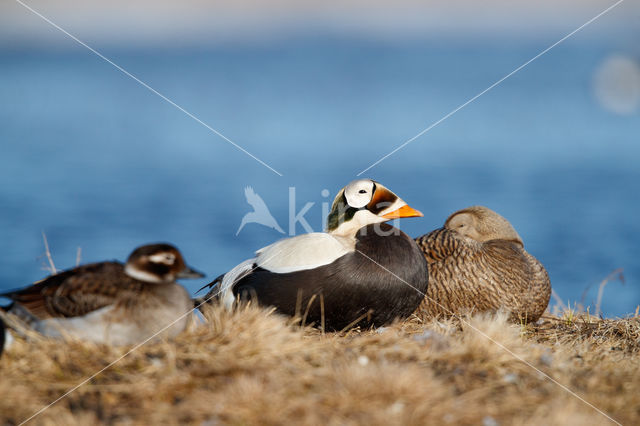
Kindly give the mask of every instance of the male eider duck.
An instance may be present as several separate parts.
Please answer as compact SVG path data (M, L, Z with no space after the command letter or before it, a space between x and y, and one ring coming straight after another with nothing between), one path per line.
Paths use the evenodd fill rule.
M327 232L306 234L282 240L257 251L255 257L243 262L207 286L213 287L204 299L210 300L217 295L227 307L233 306L237 296L255 299L261 305L274 307L282 314L303 318L305 322L329 330L342 330L351 326L367 327L384 325L398 318L406 318L418 307L427 288L428 277L427 264L415 242L400 230L384 223L392 219L422 216L420 212L408 206L403 200L379 183L368 179L353 181L340 191L334 201L328 219Z
M429 286L424 300L417 311L420 315L433 317L498 310L503 309L511 312L513 321L524 322L535 322L544 312L549 302L551 290L549 277L543 265L525 250L522 240L511 224L502 216L486 207L474 206L453 213L446 221L443 227L416 239L429 265Z
M204 275L188 267L178 249L168 244L153 244L139 247L133 251L124 265L116 261L88 264L50 276L26 288L0 295L15 302L5 309L21 318L37 331L49 337L71 337L101 343L120 345L139 343L172 324L163 334L172 337L181 332L186 326L188 319L187 313L193 306L189 295L185 288L174 281L179 278L200 278Z

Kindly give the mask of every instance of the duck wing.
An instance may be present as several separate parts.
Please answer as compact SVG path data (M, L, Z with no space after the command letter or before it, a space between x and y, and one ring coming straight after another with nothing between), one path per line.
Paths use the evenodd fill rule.
M311 269L331 263L340 257L355 250L355 241L345 241L326 233L311 233L280 240L257 251L255 257L246 260L201 289L207 287L212 288L203 300L210 300L215 296L222 300L226 307L231 307L235 299L233 292L234 284L251 274L257 269L265 270L272 273L281 274ZM201 300L197 298L196 303Z
M255 261L256 265L271 272L280 273L285 273L314 268L331 263L338 258L355 250L355 240L351 242L340 239L327 233L311 233L280 240L257 251Z
M543 264L532 255L525 251L524 254L528 262L531 271L530 280L531 281L529 302L530 310L529 316L533 319L537 320L545 311L549 303L551 295L551 285L549 276Z
M101 308L119 302L133 302L138 295L144 284L127 276L121 263L117 262L104 262L86 265L53 275L23 289L5 293L1 295L19 304L40 319L55 317L72 317L81 316Z

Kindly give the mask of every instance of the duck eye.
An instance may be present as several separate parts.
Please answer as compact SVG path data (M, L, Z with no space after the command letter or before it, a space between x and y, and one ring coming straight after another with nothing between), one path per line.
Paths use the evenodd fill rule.
M367 193L367 191L363 189L359 190L360 195L361 194L363 194Z

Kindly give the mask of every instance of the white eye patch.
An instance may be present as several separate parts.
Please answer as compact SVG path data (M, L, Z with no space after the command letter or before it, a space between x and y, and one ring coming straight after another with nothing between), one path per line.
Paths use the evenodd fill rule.
M168 265L172 265L175 263L176 257L173 253L160 253L149 256L149 260L154 263L159 263Z
M365 179L361 180L357 180L352 182L346 186L344 192L346 200L349 206L356 208L360 208L366 206L371 200L373 195L374 183L370 180Z

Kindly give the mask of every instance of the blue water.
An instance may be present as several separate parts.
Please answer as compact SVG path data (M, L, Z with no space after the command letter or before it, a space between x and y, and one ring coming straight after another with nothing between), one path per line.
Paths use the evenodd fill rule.
M168 241L178 245L191 265L215 277L282 235L276 231L250 223L235 237L242 216L251 210L244 197L243 187L250 185L261 195L282 227L288 231L289 187L295 187L298 212L306 202L315 202L305 217L314 230L321 230L322 205L364 168L539 52L545 45L479 44L475 46L429 42L393 43L335 39L313 39L211 48L127 50L98 46L104 54L282 173L281 178L80 46L58 51L32 50L0 51L0 289L22 286L45 276L41 231L45 231L58 269L74 266L77 248L82 247L82 262L125 258L134 247L147 242ZM451 212L473 204L485 204L509 218L524 239L526 248L547 266L555 291L566 301L579 302L590 285L583 303L593 304L598 283L615 268L624 268L626 283L611 282L604 292L603 311L609 317L633 312L640 301L640 222L639 115L618 116L603 110L591 93L593 71L610 52L606 47L566 42L366 173L424 212L425 218L402 220L400 227L414 237L440 226ZM208 281L184 282L192 292Z

